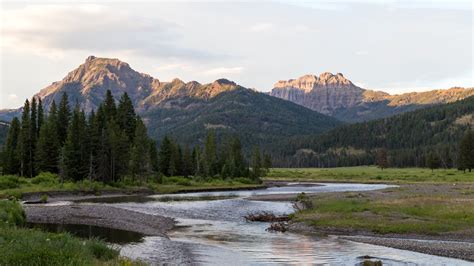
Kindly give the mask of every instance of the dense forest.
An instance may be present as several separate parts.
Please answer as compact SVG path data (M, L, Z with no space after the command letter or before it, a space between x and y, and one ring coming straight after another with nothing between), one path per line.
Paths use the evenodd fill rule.
M428 167L430 161L438 161L440 167L449 168L459 166L459 148L461 139L473 124L474 117L474 96L460 101L444 105L440 105L387 118L366 122L342 126L321 135L314 135L302 137L292 138L274 148L272 155L274 164L287 167L331 167L365 165L372 165L376 163L377 152L381 149L387 149L388 165L394 167Z
M177 141L167 136L163 137L160 147L148 135L147 129L141 118L136 114L131 100L125 92L117 104L108 90L105 98L96 111L86 115L78 103L71 111L68 95L64 93L58 107L54 101L46 115L40 98L32 98L31 102L26 99L21 118L14 118L11 123L1 155L2 173L32 177L42 172L58 173L62 179L77 181L85 179L106 182L116 182L128 178L135 180L144 180L150 178L158 178L162 175L171 176L191 176L227 178L238 177L250 177L257 181L271 165L269 155L262 154L258 148L254 148L250 165L244 157L240 140L236 137L230 137L224 140L218 145L213 131L209 131L203 147L197 145L193 147L179 145Z
M142 114L143 119L147 121L150 135L156 139L162 139L164 135L173 135L180 143L192 146L204 143L208 131L212 129L215 133L217 141L221 142L232 136L238 136L242 142L243 149L246 156L250 157L253 151L253 147L258 146L263 150L268 151L290 137L312 134L319 134L343 124L335 119L290 102L248 89L241 88L221 93L207 101L194 98L179 98L167 100L167 108L158 108Z

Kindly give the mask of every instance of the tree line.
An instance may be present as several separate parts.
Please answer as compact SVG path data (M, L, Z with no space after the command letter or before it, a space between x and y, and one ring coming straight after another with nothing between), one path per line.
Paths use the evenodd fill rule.
M77 102L71 111L67 93L63 93L59 106L53 101L46 115L40 97L25 101L21 119L15 118L11 122L1 157L3 174L14 174L31 178L41 172L50 172L59 174L61 178L76 181L86 179L105 182L118 182L129 176L132 180L144 180L150 177L163 175L170 176L174 175L229 178L238 177L250 177L256 179L265 174L271 166L271 159L268 154L263 154L256 147L248 164L243 155L241 143L237 137L230 138L218 147L214 133L209 131L203 147L198 146L191 147L179 145L177 141L165 136L161 142L159 150L156 142L149 137L144 122L135 112L131 99L125 92L116 104L111 93L108 89L104 100L96 110L87 115Z

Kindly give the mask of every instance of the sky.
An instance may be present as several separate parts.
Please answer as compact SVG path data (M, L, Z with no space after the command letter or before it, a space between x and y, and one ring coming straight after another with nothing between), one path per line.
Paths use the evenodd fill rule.
M62 78L85 61L89 55L117 58L130 64L133 69L150 75L162 81L169 81L177 77L185 81L211 82L219 78L228 78L246 87L264 91L271 90L275 82L299 77L306 74L319 74L323 72L343 73L345 77L364 88L386 91L392 94L457 86L474 87L473 46L473 4L471 0L447 1L432 0L390 1L337 1L276 1L120 1L8 1L0 0L0 108L16 108L41 89Z

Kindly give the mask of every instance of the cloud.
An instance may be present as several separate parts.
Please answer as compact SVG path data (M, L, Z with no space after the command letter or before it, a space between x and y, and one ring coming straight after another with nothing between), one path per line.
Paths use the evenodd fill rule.
M15 94L10 94L9 93L8 98L10 101L14 101L18 100L18 96Z
M217 55L209 52L181 46L180 41L182 37L179 26L155 17L135 16L123 9L112 9L108 6L84 4L77 5L70 4L66 5L28 5L22 8L4 9L0 11L2 21L0 28L2 33L3 45L11 49L19 49L28 50L38 55L42 55L54 58L62 58L66 52L73 50L78 51L87 51L91 53L106 53L120 52L136 54L142 56L168 58L186 58L190 60L210 60L219 58L224 55Z
M249 29L249 31L254 32L267 32L273 30L275 26L271 23L258 23L254 25L252 25Z
M240 74L244 69L245 68L238 66L240 67L221 67L213 68L206 70L202 72L203 75L212 76L227 75L236 74Z

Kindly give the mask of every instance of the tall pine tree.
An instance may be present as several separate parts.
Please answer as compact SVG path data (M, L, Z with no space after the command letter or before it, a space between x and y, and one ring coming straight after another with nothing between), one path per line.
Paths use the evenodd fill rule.
M19 169L20 169L19 148L18 144L20 136L20 124L19 119L15 117L12 121L10 125L5 145L3 148L3 163L2 161L3 169L3 174L20 174Z
M28 100L26 100L23 109L22 117L21 122L21 128L19 142L19 146L18 153L20 161L20 175L25 176L32 177L32 172L30 171L32 166L31 161L32 156L31 143L31 138L30 133L31 135L30 111L30 104Z
M61 146L63 146L65 141L67 137L68 132L69 122L71 114L69 107L68 97L66 93L64 92L61 99L58 110L58 126L57 124L58 132L58 139Z
M60 145L58 137L58 133L57 124L58 126L57 108L54 100L51 105L50 111L45 123L41 127L37 145L36 154L36 168L37 172L47 172L58 173L58 169L60 150Z

